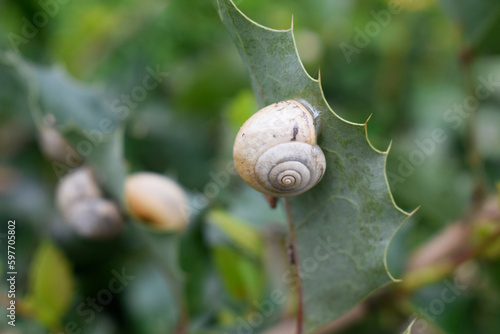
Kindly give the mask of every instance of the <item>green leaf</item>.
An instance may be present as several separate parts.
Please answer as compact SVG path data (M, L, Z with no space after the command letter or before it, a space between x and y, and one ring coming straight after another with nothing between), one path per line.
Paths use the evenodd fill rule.
M54 125L76 151L94 169L105 189L116 199L123 201L123 186L126 173L123 161L123 126L120 121L117 114L113 112L103 93L83 85L72 78L60 67L44 67L29 63L11 53L0 53L0 59L10 64L18 71L20 80L27 90L30 110L38 127L46 126L53 121ZM71 159L67 158L68 164L63 164L53 161L52 165L57 176L61 176L70 169L77 166L71 165Z
M181 234L164 231L158 231L132 219L129 220L131 221L129 235L142 241L147 249L149 254L157 259L159 266L160 264L169 275L169 279L173 285L178 286L182 284L182 272L179 263L179 253L181 238Z
M224 246L216 246L214 249L214 257L215 263L229 292L235 297L242 300L246 300L250 303L261 299L265 285L265 276L262 264L250 258L230 247Z
M49 327L59 326L64 315L70 306L74 297L75 283L71 267L69 262L61 252L49 241L44 241L38 248L34 257L30 270L28 294L26 298L26 303L33 311L39 321Z
M311 333L337 318L352 308L376 289L391 282L392 278L387 270L386 255L390 241L409 215L397 207L390 192L385 172L387 152L380 152L373 148L367 138L367 124L356 124L343 120L331 110L324 98L319 80L315 80L306 73L299 58L292 30L275 30L264 27L250 20L229 0L219 0L219 9L222 20L227 27L249 71L254 91L260 107L284 100L295 99L306 105L313 114L318 132L318 142L327 158L327 168L324 178L316 187L302 195L290 199L289 204L302 287L304 329L306 333Z
M245 221L226 212L221 210L214 210L208 213L208 221L215 226L216 226L221 230L239 247L258 257L262 255L263 243L262 239L258 232L247 223Z
M479 54L496 54L500 53L500 43L498 43L498 34L500 34L500 2L496 0L442 0L443 6L445 10L450 16L456 20L460 28L463 32L463 36L468 47L472 48L473 51Z
M139 240L144 253L147 257L147 261L151 260L155 267L160 269L163 275L162 282L167 284L169 297L161 302L163 297L156 296L155 303L162 303L164 307L173 300L176 304L176 311L168 312L168 319L164 319L157 321L159 326L166 326L172 322L175 317L175 322L179 322L185 317L184 300L182 293L184 286L184 279L181 267L179 261L179 256L181 238L181 234L155 230L130 218L129 231L129 237ZM149 322L144 319L140 321L140 316L133 320L145 324ZM146 295L140 303L148 303L145 299L150 298ZM143 286L141 289L145 291Z
M258 300L262 297L266 279L263 262L263 255L264 243L262 238L258 231L251 227L250 223L226 212L222 210L211 210L207 216L207 222L212 226L216 227L225 237L221 243L219 238L212 240L214 261L217 268L222 277L229 292L236 298L250 302Z
M499 208L500 206L500 182L498 183L497 184L497 189L498 193L497 197Z
M152 261L144 260L139 267L132 269L132 275L136 277L124 291L124 307L128 325L131 332L140 333L174 333L179 320L180 310L176 293L171 285L165 279L160 267Z
M223 293L223 286L215 267L209 245L205 237L205 226L202 219L199 217L191 222L186 231L182 236L180 247L180 265L185 275L184 294L187 306L190 313L191 324L196 323L196 318L205 318L208 310L212 313L216 313L219 307L218 303L214 303L214 299L220 300Z

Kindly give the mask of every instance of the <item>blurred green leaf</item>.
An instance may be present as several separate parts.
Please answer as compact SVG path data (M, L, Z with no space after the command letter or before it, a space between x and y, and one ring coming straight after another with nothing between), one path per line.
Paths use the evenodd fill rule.
M37 126L55 126L84 160L94 168L105 189L112 194L114 198L122 200L124 179L126 173L123 161L123 126L119 119L119 115L113 112L102 93L84 86L67 75L61 67L42 67L27 62L11 53L0 53L0 57L8 60L19 72L21 81L25 85L28 95L30 110ZM58 178L74 166L53 162L52 166Z
M134 220L133 219L131 224L129 234L142 241L147 248L150 255L154 256L168 273L172 284L177 287L182 282L182 273L179 264L179 253L181 238L181 234L164 231L158 231L151 228L145 224Z
M302 195L290 199L290 208L300 271L308 271L301 279L302 285L305 333L311 333L349 310L376 289L392 281L386 267L386 254L389 243L408 215L394 204L386 179L385 170L386 152L376 151L367 140L366 124L354 124L343 120L333 113L324 99L320 84L306 73L299 59L292 30L272 30L255 23L242 14L230 0L219 0L220 14L249 70L253 88L261 107L284 100L293 99L303 102L313 114L319 132L318 143L326 154L327 168L324 178L316 187Z
M498 182L496 188L497 186L497 197L499 208L500 206L500 182Z
M467 46L471 47L473 51L479 54L496 54L500 53L500 43L498 43L498 36L500 33L500 2L496 0L442 0L445 11L456 20L463 32L464 38Z
M215 242L213 246L213 255L215 264L230 294L238 299L247 301L249 303L258 300L262 297L266 283L266 275L263 260L264 243L260 234L247 222L222 210L211 210L207 216L207 221L213 226L223 233L229 242Z
M74 295L75 284L72 270L68 261L62 253L50 241L44 241L38 248L35 254L30 270L28 295L26 297L26 303L34 312L39 321L49 327L60 326L62 318L70 306L72 302Z
M180 310L175 291L172 291L173 286L165 280L158 266L150 262L146 262L132 272L136 277L125 290L124 297L127 317L127 321L130 325L131 333L148 333L152 334L173 333L178 323L179 315Z
M196 326L196 318L206 319L214 315L222 302L221 294L224 292L220 278L217 274L211 251L204 235L205 230L202 219L197 219L189 225L187 231L183 234L180 249L180 265L184 273L184 294L193 325Z
M218 246L214 250L214 260L227 288L232 295L239 299L248 301L250 303L253 301L259 300L262 296L265 285L265 275L263 271L263 267L255 260L251 259L230 247Z
M224 211L220 210L214 210L208 213L208 221L223 231L236 245L258 257L262 255L263 245L262 239L258 232L250 226L247 222Z
M249 90L242 90L233 100L229 106L227 111L229 123L232 129L236 131L235 135L243 123L254 113L257 108L257 105L253 93Z

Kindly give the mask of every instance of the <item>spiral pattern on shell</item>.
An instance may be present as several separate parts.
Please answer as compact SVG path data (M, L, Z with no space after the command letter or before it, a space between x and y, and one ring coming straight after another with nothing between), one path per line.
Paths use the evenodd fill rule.
M320 181L326 169L325 157L320 147L316 145L316 136L313 119L309 112L303 105L296 101L291 100L274 104L261 110L254 115L242 126L235 141L233 153L237 170L244 180L255 189L266 194L277 197L288 197L300 194L310 189Z
M277 145L264 152L259 158L255 166L255 172L257 179L261 186L267 190L269 194L284 197L297 195L306 191L316 184L322 177L326 166L323 154L319 147L300 142L290 142Z

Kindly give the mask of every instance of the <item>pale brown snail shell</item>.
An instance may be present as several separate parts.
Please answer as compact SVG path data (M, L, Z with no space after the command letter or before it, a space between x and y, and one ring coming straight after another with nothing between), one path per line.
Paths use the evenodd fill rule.
M186 193L176 182L165 176L153 173L146 172L142 172L131 175L127 178L125 188L125 198L130 214L154 228L158 230L175 232L182 231L187 225L189 217L188 200Z
M323 177L326 167L326 160L322 150L316 143L316 132L312 115L302 104L294 100L289 100L270 105L260 110L245 122L238 133L233 148L233 155L236 168L243 179L253 188L265 194L277 197L289 197L301 194L315 186Z
M71 167L75 167L81 165L82 159L78 154L69 144L57 130L52 127L46 126L41 126L39 129L39 142L40 148L44 155L50 159Z

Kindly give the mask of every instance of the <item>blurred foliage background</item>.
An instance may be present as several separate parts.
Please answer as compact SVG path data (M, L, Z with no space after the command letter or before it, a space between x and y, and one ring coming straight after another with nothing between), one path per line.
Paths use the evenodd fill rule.
M357 46L355 40L376 19L373 13L388 9L389 2L376 0L242 1L235 3L251 18L264 25L279 29L289 29L292 13L299 53L309 74L317 78L321 67L321 80L327 101L342 118L362 124L372 114L368 129L371 143L382 151L392 142L387 168L395 201L405 210L421 209L396 237L389 251L390 269L395 276L401 276L412 251L450 223L464 216L480 178L486 193L493 196L500 174L500 67L498 40L500 6L496 0L401 1L404 11L390 16L390 22L378 30L359 51L347 57L341 45ZM234 176L211 197L209 205L198 214L180 240L180 266L184 273L184 287L172 286L164 276L164 263L156 258L132 230L113 241L103 242L80 239L60 218L54 205L54 190L59 178L51 162L40 149L38 132L29 109L27 94L11 68L0 64L0 217L2 224L0 247L6 247L6 221L16 218L17 297L26 304L19 306L16 328L7 326L2 312L1 333L174 333L178 319L189 319L189 333L236 333L240 319L251 313L277 287L286 291L286 302L255 331L260 332L296 312L295 293L279 278L288 269L286 219L282 205L270 210L264 198ZM31 37L18 45L21 55L37 65L60 65L77 80L100 91L113 101L140 84L151 68L168 72L168 77L133 108L125 124L125 158L128 171L152 171L172 176L195 198L203 195L232 160L232 141L241 124L257 109L244 65L219 18L215 0L173 1L153 0L71 1L0 0L0 49L12 49L12 33L22 36L23 27L41 12L52 13ZM472 284L436 316L428 316L418 308L426 308L439 295L444 283L438 282L420 290L408 300L419 317L427 317L437 331L452 333L496 333L500 325L500 253L471 261L461 271ZM401 333L406 320L392 307L380 307L345 331L351 333ZM455 105L463 105L480 84L493 78L492 93L457 127L445 117ZM95 298L121 268L135 278L106 305L92 309L87 298ZM443 130L447 139L427 151L421 147L437 128ZM2 256L2 300L5 294L5 260ZM413 155L424 157L405 169ZM179 294L184 295L184 304L179 306Z

